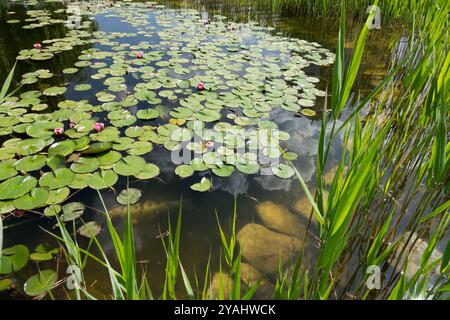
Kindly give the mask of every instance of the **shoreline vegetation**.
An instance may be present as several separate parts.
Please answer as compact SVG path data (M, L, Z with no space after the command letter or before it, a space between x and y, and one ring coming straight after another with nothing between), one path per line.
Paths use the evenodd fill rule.
M79 247L71 225L55 215L60 234L50 231L60 243L68 265L76 266L78 270L74 294L67 293L66 299L101 299L90 291L85 275L87 258L98 262L109 276L111 291L107 298L116 300L191 299L221 299L245 300L257 298L261 290L272 290L266 298L289 300L308 299L449 299L450 245L449 233L450 213L450 145L448 132L450 96L449 0L374 1L374 5L379 5L384 19L403 19L409 30L405 41L396 43L388 72L372 90L363 96L353 94L356 77L364 56L364 48L370 31L369 26L376 11L365 13L370 1L326 1L278 0L257 2L261 5L271 5L279 10L289 8L293 13L320 16L339 15L340 23L332 83L325 100L319 141L314 190L309 188L294 165L295 177L310 202L307 230L286 263L280 255L276 282L268 289L266 279L244 264L246 256L242 230L236 230L236 218L239 213L239 205L235 199L231 228L228 235L217 215L217 228L221 241L219 273L213 273L210 263L192 277L186 273L184 266L192 261L180 261L180 237L183 213L182 198L176 222L169 222L167 237L160 237L167 257L163 293L156 297L149 283L152 274L137 261L129 192L126 194L123 235L114 227L101 194L102 210L118 264L109 259L94 233L87 249ZM348 59L345 53L347 19L366 17ZM324 181L331 145L342 136L344 141L334 176ZM53 274L45 274L41 282L48 281L49 287L39 296L52 298L52 289L68 279L56 281ZM305 247L311 243L318 247L317 259L310 265L305 263ZM14 67L0 92L0 103L14 87L10 84ZM373 275L381 271L379 287ZM237 6L250 1L231 1ZM0 250L3 237L0 219ZM353 263L356 251L359 262ZM318 232L311 237L313 227ZM280 151L285 157L285 151L280 146Z

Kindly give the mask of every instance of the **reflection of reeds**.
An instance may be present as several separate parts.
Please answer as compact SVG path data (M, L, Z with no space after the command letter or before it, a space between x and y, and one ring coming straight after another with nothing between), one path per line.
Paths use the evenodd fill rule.
M344 124L337 128L336 119L341 118L344 108L349 102L349 94L358 71L367 33L367 25L361 31L349 63L344 60L345 26L344 2L341 3L341 21L338 45L333 77L332 108L332 132L326 136L327 120L325 111L318 152L316 205L320 211L316 214L320 223L320 253L311 277L296 263L294 275L298 284L304 287L295 297L316 298L342 297L346 295L362 298L440 297L446 293L444 275L449 272L448 258L450 247L448 243L443 257L436 260L430 259L439 242L448 239L449 210L450 202L443 203L449 190L448 179L450 164L450 145L447 132L449 98L448 93L450 54L448 50L448 16L450 4L446 1L425 1L413 11L416 19L411 30L408 46L401 56L397 56L389 74L368 96L348 110L349 114ZM344 139L343 151L336 174L329 189L323 182L324 169L328 159L328 151L332 141L340 138L338 133L343 133ZM410 236L414 234L428 239L428 244L422 253L420 265L416 266L412 277L393 271L393 267L406 271L409 251L404 249L419 238ZM366 270L370 265L378 265L383 271L383 285L380 290L370 290L365 285L367 279ZM437 264L441 264L438 277L430 282L430 272ZM359 112L364 108L369 110L368 115L362 120ZM326 201L323 196L328 190L329 195ZM354 267L355 255L359 260Z

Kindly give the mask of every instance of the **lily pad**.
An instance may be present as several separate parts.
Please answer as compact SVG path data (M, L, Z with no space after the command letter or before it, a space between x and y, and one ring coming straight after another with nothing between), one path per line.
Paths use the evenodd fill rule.
M116 199L118 203L123 205L134 204L138 202L142 195L142 193L139 189L133 188L130 188L122 190Z
M204 177L200 180L200 182L193 184L191 187L192 190L202 192L208 191L211 187L211 182L208 178Z
M85 209L85 205L83 203L77 202L72 202L62 206L62 210L63 214L61 216L61 220L64 222L72 221L78 218L83 214Z
M77 230L79 234L88 238L93 238L98 235L101 231L102 229L100 225L96 222L94 220L83 225Z
M194 169L189 165L183 164L176 167L175 172L179 177L184 178L191 176L194 172Z
M27 210L32 210L30 209L38 208L44 206L49 196L49 192L46 188L36 188L32 189L30 193L25 195L18 198L13 201L14 206L18 209Z
M16 199L26 194L32 190L37 184L37 179L31 176L27 175L25 176L19 176L11 178L5 181L0 184L0 200L12 199Z
M50 290L55 283L57 279L57 275L55 271L51 270L43 270L37 274L32 276L25 282L24 286L24 290L27 295L32 296L37 296L45 293Z

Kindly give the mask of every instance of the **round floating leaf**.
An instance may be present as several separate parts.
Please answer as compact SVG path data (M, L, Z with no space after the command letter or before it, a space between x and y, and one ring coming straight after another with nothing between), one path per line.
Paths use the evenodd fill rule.
M61 217L62 221L65 222L72 221L78 218L84 213L85 207L83 203L77 202L71 202L73 203L69 203L62 206L63 215Z
M260 167L258 163L246 162L244 163L238 163L236 166L237 169L241 172L247 174L255 174L259 172Z
M0 184L0 200L12 199L16 199L26 194L32 190L37 184L37 179L31 176L27 175L25 176L19 176L11 178L5 181Z
M212 172L216 175L222 177L227 177L231 175L234 171L234 166L228 165L218 165L217 167L212 169Z
M136 117L139 119L144 120L149 120L157 118L159 115L159 111L156 109L146 109L144 110L140 110L136 113Z
M129 145L129 149L127 151L128 154L133 155L143 155L149 153L153 148L153 147L152 143L145 141L137 141Z
M70 189L66 187L62 187L64 188L54 189L56 190L50 190L48 198L46 202L47 205L52 205L62 203L68 197L70 193Z
M83 225L77 230L79 234L88 238L93 238L98 235L101 231L102 230L101 226L94 221L92 221Z
M48 172L41 176L39 180L39 184L43 187L47 187L50 189L58 189L69 185L74 181L75 175L70 169L66 168L58 168L51 172Z
M16 161L13 159L9 159L11 160L7 160L0 162L0 181L3 180L13 177L17 175L17 170L15 169L15 165Z
M312 117L316 115L316 112L314 110L308 109L303 109L299 112L303 115L308 117Z
M134 204L138 202L142 195L142 193L139 189L133 188L130 188L122 190L116 199L118 203L123 205Z
M89 187L93 189L99 190L111 187L117 183L118 179L118 175L112 170L101 170L100 172L96 172L90 175L88 182Z
M125 156L124 158L117 162L113 165L113 170L118 174L124 176L128 176L135 175L142 171L144 168L145 164L146 164L144 159L138 156L134 156L130 155L129 156Z
M50 290L55 283L57 279L57 275L55 271L51 270L43 270L37 274L32 276L25 282L24 286L24 290L27 295L32 296L37 296L45 293Z
M76 148L76 143L72 140L66 140L58 142L57 142L53 144L49 147L48 152L49 157L56 156L54 155L59 155L66 156L72 154Z
M47 145L47 142L43 139L37 138L34 138L30 139L26 139L21 141L16 145L19 149L19 153L22 155L31 155L39 152L44 149Z
M74 87L75 92L76 91L80 91L79 92L91 90L90 89L93 87L89 84L79 84Z
M160 171L159 167L153 164L149 163L147 163L144 167L142 171L134 175L137 179L139 179L144 180L153 178L159 175Z
M203 192L207 191L211 188L211 184L210 180L205 177L203 177L199 183L196 183L191 186L191 189L195 191Z
M176 167L175 172L179 177L184 178L191 176L194 172L194 169L189 165L183 164Z
M53 255L51 253L47 252L35 252L30 254L30 259L37 262L44 261L48 261L52 259L53 257Z
M70 168L73 172L78 173L88 173L93 172L98 169L100 165L100 161L96 158L88 157L82 157L73 162Z
M16 209L15 208L13 202L14 201L0 201L0 215L3 214L11 212Z
M37 208L44 206L49 196L49 192L47 189L43 188L33 188L30 193L23 196L14 200L13 202L14 206L18 209L27 210L29 210Z
M83 154L93 154L102 153L106 151L111 150L113 146L112 142L97 142L89 145L89 147L81 152Z
M28 248L23 245L16 245L11 247L3 249L3 257L7 257L6 261L2 260L2 264L4 262L11 264L6 268L16 272L22 269L28 262L29 256L29 252ZM2 266L1 269L4 270L5 266ZM0 272L3 273L5 272Z
M23 158L19 160L15 163L15 166L17 170L26 172L38 170L47 164L46 163L47 157L43 155L34 155L32 156L28 156Z
M65 160L64 156L57 154L47 159L47 165L53 170L59 169L60 168L64 168L66 167Z
M281 178L285 178L285 179L293 177L295 175L295 171L294 170L291 166L284 164L279 164L278 166L274 167L272 167L272 171L274 175Z
M122 156L119 152L115 151L110 151L98 156L97 159L99 160L101 168L102 167L112 166L115 163L119 161L122 157Z
M47 96L55 96L63 94L68 90L66 89L68 88L55 86L53 87L48 88L43 91L43 94Z
M76 68L65 68L67 69L63 69L62 72L65 74L73 74L77 72L79 70Z
M60 213L61 211L61 206L59 205L51 205L44 209L44 215L48 217L52 217Z

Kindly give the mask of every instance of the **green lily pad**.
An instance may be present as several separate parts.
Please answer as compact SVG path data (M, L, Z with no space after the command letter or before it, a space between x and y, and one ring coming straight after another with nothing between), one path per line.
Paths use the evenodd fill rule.
M144 180L153 178L159 175L160 171L159 167L151 163L147 163L143 168L143 170L136 174L134 176L138 179Z
M71 170L76 173L88 173L93 172L98 169L100 165L100 161L96 158L90 157L82 157L74 161L70 167Z
M145 164L146 164L144 159L138 156L134 156L130 155L129 156L125 156L124 158L117 162L113 165L113 170L118 174L124 176L128 176L135 175L142 171L144 168Z
M16 245L11 247L2 249L2 263L0 271L0 274L7 274L13 271L16 272L20 270L27 265L29 257L29 251L27 247L23 245Z
M189 165L183 164L176 167L175 172L179 177L184 178L191 176L194 172L194 169Z
M19 209L25 210L29 210L37 208L44 206L49 196L49 191L45 188L41 188L40 187L32 189L30 193L20 197L16 199L14 199L13 203L16 208Z
M55 86L53 87L48 88L43 91L43 94L47 96L55 96L63 94L68 90L66 89L68 88Z
M43 261L47 261L52 260L53 256L51 253L47 252L34 252L30 254L30 259L33 261L39 262Z
M76 143L72 140L65 140L63 141L57 142L53 144L49 147L48 152L49 157L56 156L54 155L59 155L66 156L71 154L75 151L76 147Z
M19 160L15 163L16 170L27 172L38 170L47 164L46 163L47 157L43 155L31 155L33 156L28 156L23 158Z
M52 217L55 216L61 212L61 210L62 210L60 205L51 205L44 209L44 215L48 217Z
M17 171L15 168L15 166L16 160L12 159L8 159L10 160L7 160L0 162L0 181L16 176L18 172Z
M31 176L28 175L24 176L19 176L11 178L5 181L0 184L0 200L15 199L21 197L31 191L37 184L37 179Z
M46 202L47 205L53 205L61 203L68 197L70 193L70 189L67 187L62 187L62 188L51 190L50 190L48 198Z
M274 167L272 167L272 170L273 174L280 178L282 178L287 179L292 177L295 175L295 171L291 166L284 164L279 164L278 166Z
M117 183L118 179L118 175L112 170L101 170L100 172L96 172L90 175L90 176L88 180L88 186L93 189L98 190L99 190L111 187Z
M211 182L208 178L204 177L200 180L200 182L193 184L191 187L192 190L202 192L208 191L211 187Z
M230 165L218 165L217 167L212 169L212 172L216 175L220 177L227 177L231 175L234 171L234 166Z
M83 225L77 230L79 234L88 238L93 238L98 235L101 231L102 229L100 225L96 222L94 220Z
M21 141L16 145L19 149L19 153L22 155L30 155L35 154L39 152L44 149L47 145L47 144L46 140L38 138L32 138L30 139L26 139Z
M64 222L72 221L78 218L83 214L85 209L85 205L83 203L77 202L72 202L62 206L62 210L63 214L61 216L61 220Z
M122 190L116 199L118 203L123 205L134 204L138 202L142 195L142 193L139 189L133 188L130 188Z
M50 290L55 283L57 279L57 275L55 271L51 270L44 270L39 272L39 273L28 278L24 285L24 290L27 295L32 296L37 296L45 293Z
M58 168L51 172L48 172L41 176L39 180L39 185L43 187L47 187L52 190L57 189L65 187L71 184L75 178L75 174L70 169L66 168Z

